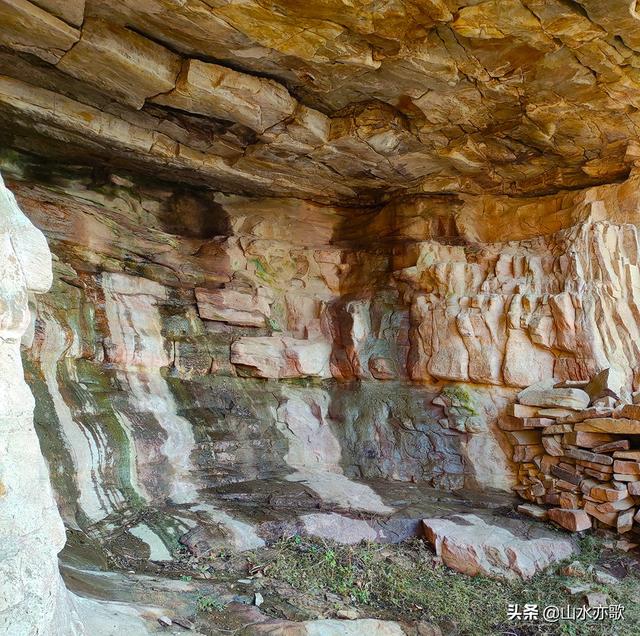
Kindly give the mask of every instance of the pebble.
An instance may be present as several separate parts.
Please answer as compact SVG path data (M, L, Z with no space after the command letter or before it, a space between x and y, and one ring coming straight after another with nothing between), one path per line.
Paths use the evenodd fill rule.
M561 569L561 573L565 576L569 576L580 577L585 576L586 572L585 568L581 562L577 561L573 561L573 562L566 566Z
M341 619L354 620L358 619L359 615L357 611L353 609L341 609L336 612L336 616Z
M187 618L183 617L175 617L173 620L174 624L178 625L183 628L187 630L195 630L195 624Z
M590 592L585 595L589 607L604 607L608 606L608 598L606 594L599 592Z

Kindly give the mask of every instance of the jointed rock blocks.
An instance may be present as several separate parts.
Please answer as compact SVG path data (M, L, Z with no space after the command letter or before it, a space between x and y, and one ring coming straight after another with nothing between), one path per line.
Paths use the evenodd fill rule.
M164 525L172 505L196 524L194 508L224 528L235 548L262 545L249 520L224 512L205 499L221 484L282 479L306 483L318 501L386 514L387 502L360 480L375 478L421 482L441 489L510 487L514 459L523 496L552 509L522 508L578 532L594 523L612 524L621 532L632 532L640 488L637 404L620 407L620 387L638 375L640 331L640 186L638 16L627 3L564 0L347 2L155 0L0 0L0 116L3 166L7 164L30 217L48 236L56 257L54 290L37 304L22 354L38 406L37 417L65 521L101 535L120 532L147 554L166 556L172 544ZM23 284L16 286L0 320L0 331L13 345L9 378L19 377L14 342L27 323ZM496 417L517 390L553 377L559 382L526 390L497 430ZM13 233L1 268L48 251L17 249ZM155 530L135 516L162 509ZM613 372L592 376L607 366L626 370L621 384Z
M634 450L637 442L632 436L640 432L640 408L621 399L623 388L610 370L606 369L595 376L590 382L572 386L550 380L541 382L518 393L518 403L508 406L508 413L501 419L501 426L513 446L513 461L519 464L516 491L521 497L535 503L553 507L548 510L548 519L571 531L580 531L590 528L594 521L620 533L640 530L640 517L637 512L640 501L640 450ZM544 424L534 428L530 424L534 411L548 415ZM542 510L520 506L521 512L530 516L544 517ZM550 414L548 406L561 407L557 414Z

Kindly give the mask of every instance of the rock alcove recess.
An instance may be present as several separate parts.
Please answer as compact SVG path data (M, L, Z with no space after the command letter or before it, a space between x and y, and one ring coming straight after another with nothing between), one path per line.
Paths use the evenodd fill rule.
M640 268L640 78L640 21L634 3L556 0L233 1L223 0L0 0L0 339L0 575L0 630L12 636L131 633L190 628L191 582L177 579L176 555L259 552L282 537L299 536L352 544L365 540L393 544L424 533L446 564L467 573L524 579L575 552L574 537L513 514L515 493L528 502L520 511L576 532L604 526L634 541L640 490ZM255 599L246 634L425 634L428 628L362 617L266 623ZM143 594L157 573L167 573L159 599Z

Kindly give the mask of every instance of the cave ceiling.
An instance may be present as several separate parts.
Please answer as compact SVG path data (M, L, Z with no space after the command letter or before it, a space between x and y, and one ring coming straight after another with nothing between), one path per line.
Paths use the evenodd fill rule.
M532 196L623 180L639 155L640 18L630 0L490 0L486 2L443 0L125 0L0 0L0 140L3 146L69 163L107 165L233 193L266 196L287 196L348 205L376 204L404 194L457 193Z

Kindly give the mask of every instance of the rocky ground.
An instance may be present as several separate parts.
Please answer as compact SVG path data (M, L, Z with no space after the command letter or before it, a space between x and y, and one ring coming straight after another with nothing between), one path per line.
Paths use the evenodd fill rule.
M447 568L422 538L388 546L366 542L351 546L297 535L269 544L266 548L245 554L219 552L196 558L185 550L177 551L171 565L134 561L122 566L135 569L120 570L120 600L169 605L166 616L179 622L158 630L176 634L184 631L178 623L192 624L199 633L213 636L263 634L372 634L360 621L368 618L400 625L399 633L414 636L458 635L464 636L564 634L633 636L640 628L640 609L637 599L640 592L639 559L634 553L625 552L612 534L601 532L580 537L578 553L525 581L465 575ZM507 610L510 603L524 607L528 602L544 606L624 605L624 620L561 621L557 624L523 620L508 620ZM305 631L301 624L339 620L338 631L330 631L331 623L317 623L328 631ZM71 588L83 581L91 586L91 577L82 577L67 568L65 577ZM79 554L78 537L71 537L64 559ZM102 594L114 595L114 583L102 589ZM172 579L179 587L167 590Z

